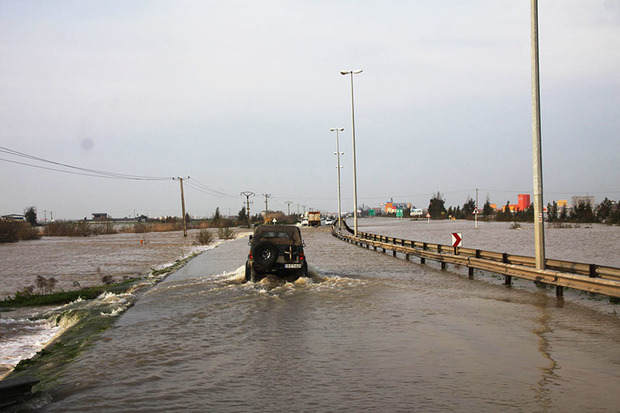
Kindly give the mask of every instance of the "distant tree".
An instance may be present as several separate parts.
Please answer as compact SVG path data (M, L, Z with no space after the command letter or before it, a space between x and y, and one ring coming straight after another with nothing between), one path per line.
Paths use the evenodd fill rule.
M534 205L532 202L524 212L523 210L523 217L524 221L529 222L534 222Z
M485 204L484 204L482 213L487 219L495 213L494 209L491 206L489 198L487 197Z
M550 222L554 222L558 221L559 217L558 216L558 206L556 201L553 201L553 203L548 203L547 208L547 221Z
M464 213L463 212L460 207L461 206L457 206L455 210L454 211L454 215L453 215L455 219L464 219L465 217Z
M245 205L239 212L237 217L239 226L240 225L249 225L248 217L246 213L246 210Z
M613 206L608 219L607 222L609 224L620 224L620 202L616 202Z
M559 221L564 222L566 222L568 219L568 212L566 207L562 207L562 209L559 216Z
M437 192L430 201L428 209L428 213L430 214L432 219L440 219L445 218L446 213L445 202L441 193Z
M468 218L473 215L474 209L476 208L476 204L474 200L472 198L468 197L462 208L462 211L464 218Z
M47 288L47 280L43 277L44 276L38 275L35 282L36 286L40 293L43 293Z
M213 217L213 221L216 221L221 219L221 216L219 207L217 207Z
M594 221L594 214L591 205L589 201L579 201L577 206L571 211L570 218L573 221L583 223L588 223Z
M50 277L47 281L47 290L49 293L53 292L53 291L57 284L57 279L54 277Z
M600 222L604 222L608 219L612 212L613 208L613 203L606 197L601 203L598 207L596 213L596 220Z
M510 221L513 219L513 215L510 209L510 203L508 200L502 211L497 213L496 216L496 220L499 221Z
M29 207L24 209L24 214L26 221L31 224L29 225L36 226L37 224L37 212L36 207L32 206Z

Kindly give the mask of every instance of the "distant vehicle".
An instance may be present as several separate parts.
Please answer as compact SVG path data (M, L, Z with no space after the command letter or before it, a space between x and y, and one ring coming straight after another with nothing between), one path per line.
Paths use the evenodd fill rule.
M321 224L321 216L320 211L309 211L307 212L308 226L320 226Z
M269 275L274 275L292 282L303 276L308 278L308 266L304 255L303 242L300 229L296 226L258 226L249 240L250 250L245 268L245 281L257 282Z
M333 225L335 221L333 217L327 217L325 220L325 225Z
M301 224L303 227L307 227L309 224L309 222L307 218L303 218L301 222Z

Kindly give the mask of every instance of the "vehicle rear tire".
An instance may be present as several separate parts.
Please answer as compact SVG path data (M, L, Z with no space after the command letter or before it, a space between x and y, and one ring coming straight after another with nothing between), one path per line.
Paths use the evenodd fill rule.
M271 269L276 262L278 255L278 251L276 246L272 243L268 241L262 241L255 245L252 249L252 256L254 261L254 265L258 271L265 271Z
M245 282L247 282L251 281L251 268L248 262L246 262L245 269Z

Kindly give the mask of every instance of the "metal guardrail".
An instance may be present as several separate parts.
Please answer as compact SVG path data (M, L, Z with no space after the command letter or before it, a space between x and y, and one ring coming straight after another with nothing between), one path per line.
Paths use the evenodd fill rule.
M445 245L408 240L363 232L359 232L357 237L337 231L335 224L331 233L338 238L364 247L392 251L394 256L398 253L403 253L408 261L412 255L420 258L422 264L427 259L440 262L443 270L449 264L468 266L470 279L473 275L473 270L478 269L505 275L505 283L509 285L512 281L511 277L516 277L556 286L556 294L561 297L564 287L576 289L620 298L620 268L552 259L546 259L546 270L539 270L535 268L535 258L531 257L490 251L449 246ZM352 233L349 227L345 225L346 230Z

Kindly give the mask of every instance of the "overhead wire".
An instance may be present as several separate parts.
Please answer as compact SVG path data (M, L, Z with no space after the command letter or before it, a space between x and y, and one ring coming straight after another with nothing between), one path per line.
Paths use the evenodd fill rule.
M39 165L2 158L0 160L3 161L22 165L37 168L72 174L113 179L138 180L159 181L172 179L172 177L158 177L134 175L84 168L68 164L54 161L25 153L8 148L0 146L0 153L4 153L10 155L50 164L70 169L72 170L67 170L56 168L47 167Z
M232 197L236 198L239 196L225 193L221 191L214 189L202 183L194 178L191 178L190 182L196 186L198 188L193 188L195 189L200 188L213 194L226 197Z

